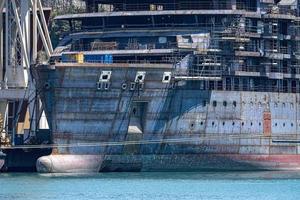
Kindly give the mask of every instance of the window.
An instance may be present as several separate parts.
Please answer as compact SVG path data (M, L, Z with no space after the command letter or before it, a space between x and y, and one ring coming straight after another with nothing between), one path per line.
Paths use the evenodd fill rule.
M227 102L225 101L223 101L223 106L226 107L227 106Z

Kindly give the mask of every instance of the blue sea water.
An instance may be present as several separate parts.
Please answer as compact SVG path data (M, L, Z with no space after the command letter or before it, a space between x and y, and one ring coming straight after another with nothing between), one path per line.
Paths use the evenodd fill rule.
M213 173L204 172L198 173L194 172L186 173L117 173L95 174L43 174L0 174L0 200L50 200L79 200L83 199L92 200L133 200L137 199L148 200L175 200L179 199L188 200L258 200L293 200L300 199L300 173L296 172L220 172Z

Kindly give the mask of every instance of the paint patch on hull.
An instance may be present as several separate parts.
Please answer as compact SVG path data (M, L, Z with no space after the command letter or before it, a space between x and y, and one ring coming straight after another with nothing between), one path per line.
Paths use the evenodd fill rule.
M82 173L99 172L103 159L103 156L99 155L51 155L47 156L44 156L38 159L36 164L37 170L38 172L43 173Z

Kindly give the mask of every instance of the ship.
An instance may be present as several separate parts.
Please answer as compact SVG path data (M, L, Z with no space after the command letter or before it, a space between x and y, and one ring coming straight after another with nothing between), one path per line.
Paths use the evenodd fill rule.
M38 172L47 173L82 172L151 171L246 170L300 170L300 94L299 2L295 0L203 0L86 0L81 2L84 8L76 13L57 16L55 20L64 32L60 36L60 41L48 63L40 64L34 69L38 90L49 124L53 146L52 154L38 158L36 166Z

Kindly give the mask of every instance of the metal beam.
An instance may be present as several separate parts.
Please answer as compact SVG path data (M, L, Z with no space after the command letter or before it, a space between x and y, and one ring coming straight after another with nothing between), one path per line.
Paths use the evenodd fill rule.
M48 59L51 55L49 48L47 44L46 38L43 31L40 21L37 19L37 25L39 33L40 36L45 50L48 57Z
M21 42L21 47L24 54L24 58L26 65L25 67L28 69L30 68L30 64L28 58L29 58L27 50L26 42L23 40L24 36L22 30L19 16L18 11L15 0L11 0L11 1L13 8L16 21L16 24L17 30L21 38L22 38L20 44Z
M36 11L34 19L35 17L36 21L35 22L37 26L38 30L40 36L45 50L48 57L48 59L51 55L53 51L51 42L50 37L49 35L47 26L43 24L44 28L44 31L38 16ZM42 5L39 5L40 1L38 0L36 0L36 3L38 4L35 4L34 0L30 0L32 8L33 10L34 8L34 7L38 5L39 9L39 13L41 14L41 19L45 18L44 17L43 8L42 10Z
M37 0L32 0L32 18L33 16L32 25L32 58L31 63L36 63L37 57L37 42L38 38L37 31Z
M43 8L40 0L36 0L37 2L38 7L41 18L43 28L45 37L47 41L48 47L51 54L53 53L53 48L49 33L46 21L44 14Z
M30 11L29 4L28 0L20 0L20 23L22 30L23 38L22 36L22 41L24 41L26 50L26 52L22 52L22 65L25 66L26 64L25 58L26 59L27 59L29 64L30 56L29 58L30 50ZM29 77L28 78L29 72L28 74L27 69L28 71L30 66L28 66L26 70L25 67L23 71L24 73L25 84L28 85L28 81ZM27 51L27 55L26 53Z
M4 57L3 46L4 48L3 43L4 45L3 40L3 9L5 4L5 0L0 0L0 88L2 87L1 85L3 81L3 71L4 65L3 60Z
M26 94L26 91L23 89L2 89L0 93L0 100L17 100L27 98L25 94Z

